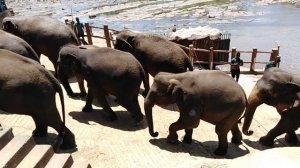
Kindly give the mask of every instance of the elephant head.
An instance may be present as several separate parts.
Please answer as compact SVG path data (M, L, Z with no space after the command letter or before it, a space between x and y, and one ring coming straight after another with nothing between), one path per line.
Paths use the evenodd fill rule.
M179 81L175 79L170 79L166 78L163 74L169 74L167 73L161 72L156 76L152 85L145 99L144 105L146 118L148 124L149 130L149 132L152 137L156 137L158 136L158 132L154 132L153 125L152 110L152 106L153 108L154 104L161 105L168 105L177 102L182 102L183 96L183 89L182 89L180 81Z
M280 113L282 110L291 108L296 100L299 100L300 96L299 97L300 88L299 84L291 82L275 83L277 84L268 85L267 83L263 83L268 86L263 87L261 81L258 81L256 85L252 91L248 99L248 106L246 107L244 123L242 129L243 133L246 135L252 135L254 131L250 130L249 130L256 108L260 105L264 103L276 107L277 111Z
M135 41L134 42L135 37L137 34L131 31L121 31L123 32L119 32L116 37L116 40L114 44L114 48L122 51L129 52L132 54L133 54L135 45L134 43Z

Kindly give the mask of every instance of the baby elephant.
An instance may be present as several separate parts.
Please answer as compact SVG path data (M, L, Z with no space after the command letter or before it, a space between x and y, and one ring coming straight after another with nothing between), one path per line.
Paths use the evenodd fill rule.
M284 111L283 111L280 113L281 117L279 121L276 126L267 133L268 134L260 138L259 142L264 145L267 146L273 146L274 144L274 139L284 133L288 133L285 135L285 139L289 144L293 145L297 145L299 142L299 141L295 132L300 126L300 106L296 106L298 107L293 107Z
M141 82L146 78L141 64L129 53L105 47L106 48L100 48L92 47L84 48L72 45L68 45L61 49L58 64L58 75L67 92L73 93L66 77L70 69L73 70L76 76L80 76L87 81L88 91L86 100L86 104L82 111L84 112L88 112L92 111L92 105L93 97L96 96L107 115L108 119L112 121L117 119L117 117L110 107L105 97L107 94L111 94L117 97L117 102L131 113L136 123L140 122L144 118L138 103L138 96ZM84 86L80 87L84 89Z
M7 112L17 114L29 115L33 118L36 128L33 132L33 136L43 136L47 134L47 127L49 126L55 129L63 140L61 148L66 149L76 147L74 134L65 126L65 114L63 93L60 85L53 75L37 62L7 50L0 49L0 109ZM60 115L57 109L55 99L55 95L58 91L62 106L62 113L63 121L61 120Z
M169 126L169 134L167 138L168 142L172 143L176 142L178 138L177 131L185 128L185 135L183 141L186 143L192 143L192 130L198 126L201 119L210 123L216 125L215 130L218 136L219 141L219 145L217 149L214 153L217 155L226 155L228 146L227 133L231 130L233 135L232 142L237 144L241 143L242 135L238 127L237 121L243 112L247 101L245 93L241 86L230 77L224 73L216 70L212 71L207 70L205 71L196 71L177 74L165 73L160 73L154 78L154 82L151 87L149 92L146 97L144 103L146 118L148 123L150 135L154 137L158 136L158 132L154 132L153 127L152 108L155 104L160 105L168 105L176 102L180 112L179 120Z

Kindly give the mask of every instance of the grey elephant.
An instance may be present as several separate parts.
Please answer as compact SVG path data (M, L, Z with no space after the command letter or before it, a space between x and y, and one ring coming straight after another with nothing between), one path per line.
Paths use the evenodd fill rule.
M0 49L0 109L9 113L29 115L33 118L36 128L33 132L33 136L43 136L47 135L47 130L48 126L54 128L59 134L63 141L61 145L61 149L69 149L76 146L74 134L65 126L65 118L64 99L62 89L59 83L52 74L37 62L7 50ZM59 112L56 106L55 95L58 91L62 107L62 114L63 120L61 120Z
M152 109L154 105L166 105L176 103L180 112L180 116L177 122L170 125L167 141L172 143L178 140L177 130L185 129L185 135L183 141L187 143L192 143L192 137L193 129L198 126L201 119L210 123L216 125L215 130L218 136L219 142L219 147L213 152L217 155L226 155L228 146L227 135L230 129L233 135L232 140L233 143L241 143L242 135L238 127L238 120L243 112L247 102L246 96L242 87L226 74L220 71L212 70L213 71L207 70L203 71L197 71L175 74L162 72L156 75L153 83L145 99L144 105L146 118L149 128L150 135L154 137L158 136L158 132L154 132L153 128Z
M140 33L135 33L131 31L122 31L117 34L116 39L114 46L116 49L124 51L129 52L135 56L139 60L143 67L145 71L147 83L149 82L149 78L148 73L149 73L153 76L160 72L165 72L178 73L185 72L188 68L191 72L194 69L186 53L176 44L160 36L152 34ZM149 84L147 84L145 87L144 95L146 95L149 89Z
M38 62L40 62L39 57L28 43L22 39L12 34L6 32L0 29L0 49L4 49L9 50L16 53L28 58L32 59Z
M53 64L56 71L57 65L58 54L61 47L67 44L73 44L78 45L80 44L74 32L66 25L58 20L52 18L47 16L13 16L11 17L7 17L3 19L3 24L4 30L18 36L26 41L34 50L39 56L43 54L48 57Z
M271 106L275 107L281 116L281 118L283 114L285 109L289 109L294 105L295 101L300 99L300 91L299 87L300 83L300 77L287 72L278 68L271 68L265 71L261 79L259 79L250 94L248 98L248 105L245 111L245 116L242 130L245 135L252 135L253 131L249 129L255 112L257 107L264 103ZM280 124L280 129L278 125L273 129L265 136L260 139L261 143L268 146L272 146L275 137L281 134L284 129L287 133L285 137L287 142L292 144L299 143L294 129L290 128L292 124L290 126L288 121ZM289 129L291 131L286 131Z
M76 76L81 76L77 79L87 80L88 92L85 105L82 111L84 112L88 112L92 111L92 103L94 95L98 99L100 103L107 115L108 120L112 121L117 119L117 117L110 107L105 97L107 93L116 96L118 103L130 112L136 123L139 123L143 118L138 101L138 96L141 82L146 78L141 64L129 53L105 47L103 48L85 48L72 45L67 45L61 49L58 66L58 75L69 96L74 94L67 80L67 73L70 69L74 72ZM82 94L84 86L80 86ZM83 84L80 81L79 84Z

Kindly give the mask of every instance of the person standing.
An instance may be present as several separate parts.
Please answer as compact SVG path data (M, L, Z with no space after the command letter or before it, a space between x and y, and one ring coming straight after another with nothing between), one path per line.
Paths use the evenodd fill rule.
M85 41L84 36L84 25L81 23L80 22L78 17L76 17L75 30L76 34L78 38L82 43L86 45L89 44Z
M234 80L235 78L237 82L238 82L240 74L240 66L243 66L243 61L244 60L240 59L240 52L237 52L236 57L234 58L232 58L231 62L230 66L231 64L231 75Z

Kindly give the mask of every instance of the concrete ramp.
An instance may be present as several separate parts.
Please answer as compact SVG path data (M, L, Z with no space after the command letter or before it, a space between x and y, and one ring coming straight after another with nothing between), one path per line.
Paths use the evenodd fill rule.
M21 168L26 167L42 168L46 167L53 168L72 168L70 167L91 168L90 164L78 162L74 162L73 157L68 153L60 153L62 154L55 153L51 145L37 145L34 140L31 136L18 136L14 137L12 130L12 128L2 128L0 125L0 167L7 168L5 167L13 168L17 167Z

